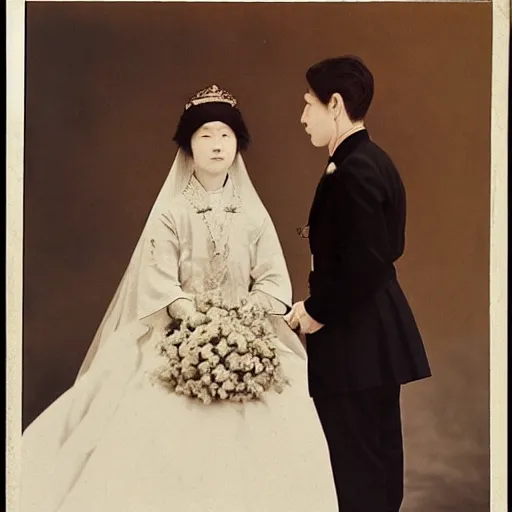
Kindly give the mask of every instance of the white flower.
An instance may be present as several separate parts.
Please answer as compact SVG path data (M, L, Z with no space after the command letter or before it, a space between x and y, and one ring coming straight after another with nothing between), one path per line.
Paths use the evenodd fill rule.
M222 364L220 364L215 368L211 372L214 377L216 382L221 383L222 383L229 379L230 373Z
M172 379L177 381L180 377L181 371L181 363L175 360L174 360L169 363L168 367L169 373L172 378ZM161 375L164 380L168 380L167 378L167 374L163 375L162 373Z
M204 330L200 334L200 338L198 341L198 345L202 346L208 343L213 344L213 340L218 340L221 336L221 331L220 322L214 321L209 324L205 326Z
M207 374L210 370L211 369L210 364L208 361L203 361L198 365L198 369L201 375L203 375Z
M236 387L236 384L230 380L226 380L222 385L222 389L229 392L234 391Z
M172 344L165 349L166 356L170 359L174 359L178 358L178 348Z
M254 370L255 374L259 374L264 371L265 368L258 358L253 358L254 364Z
M190 354L194 347L194 343L192 342L186 342L188 343L183 343L179 345L178 349L179 355L180 357L185 358L190 355Z
M171 369L167 366L163 366L159 368L158 368L156 372L157 376L164 381L170 382L173 380L172 375Z
M213 352L213 347L214 346L209 343L202 347L200 353L202 358L206 360L212 360L215 354Z
M269 371L273 371L274 368L271 361L267 358L263 358L262 361L261 361L264 366L266 371L269 372Z
M266 389L270 386L271 382L271 376L267 373L260 373L254 377L254 381L261 385Z
M259 339L254 341L253 346L256 352L260 355L265 358L271 358L275 355L271 348L269 343L265 340L263 339Z
M212 378L210 373L209 373L202 375L201 380L201 381L204 385L209 386L212 382Z
M230 318L224 320L221 326L221 335L226 338L230 335L233 330L233 328L230 322L229 323Z
M217 394L219 387L220 386L216 383L214 382L209 386L209 390L212 397L215 397Z
M181 331L177 331L177 332L168 337L168 344L177 346L181 344L185 339L184 335Z
M228 346L226 338L222 338L218 345L216 347L216 351L219 356L223 358L229 354L233 349L232 348Z
M242 354L247 352L248 350L248 346L247 341L244 337L244 336L239 333L235 332L232 332L228 337L226 342L230 345L234 345L237 347L237 351Z
M258 383L254 381L253 382L251 389L256 396L257 397L258 397L265 392L265 389Z
M200 400L206 405L210 404L212 402L212 398L208 392L209 391L205 388L202 388L197 395Z
M241 359L240 355L235 352L233 352L227 356L226 361L227 367L232 371L240 371L241 369Z
M242 313L240 319L241 323L246 326L251 326L253 323L254 319L252 313L249 311Z
M242 371L251 371L254 367L254 363L253 361L250 353L245 353L240 359L240 364Z
M253 378L251 374L247 374L245 375L244 376L244 380L246 387L246 389L250 392L256 394L254 395L259 395L264 392L264 388L263 387L260 383Z
M255 341L257 339L255 335L251 330L247 329L245 329L243 333L245 338L247 342L251 343Z
M230 373L230 377L229 379L234 385L238 384L239 380L239 377L237 373L232 372Z
M224 319L228 316L228 311L225 311L227 310L216 307L211 307L206 314L206 316L214 321L218 321Z
M232 346L236 346L237 345L237 341L241 335L237 332L236 331L232 331L227 337L227 343Z
M335 172L337 168L335 163L334 162L330 162L325 171L326 174L331 174Z
M188 379L195 377L197 370L196 364L198 363L194 361L195 360L189 358L185 358L182 362L182 373L185 378Z

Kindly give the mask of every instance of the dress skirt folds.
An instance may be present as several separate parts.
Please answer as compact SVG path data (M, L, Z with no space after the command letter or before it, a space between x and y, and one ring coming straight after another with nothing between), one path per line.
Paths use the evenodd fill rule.
M225 238L228 272L222 291L226 298L237 300L248 295L271 298L285 304L289 303L291 290L284 260L275 231L268 215L262 215L242 201L242 207L224 207L221 199L213 203L224 218L222 222L209 225L203 211L183 194L156 221L143 249L141 270L137 275L137 319L120 327L96 350L85 371L73 386L43 412L26 430L23 437L21 512L337 512L338 508L327 446L313 402L308 393L306 353L298 338L278 314L271 317L278 338L277 349L285 376L290 381L281 394L270 390L258 401L244 403L220 402L205 405L198 400L174 394L159 384L154 377L155 369L162 364L157 345L169 320L164 309L167 305L180 298L190 298L201 292L212 261L211 235L222 241L223 232L215 227L230 225L230 236ZM234 189L229 179L223 193L230 202ZM206 194L191 180L196 198Z

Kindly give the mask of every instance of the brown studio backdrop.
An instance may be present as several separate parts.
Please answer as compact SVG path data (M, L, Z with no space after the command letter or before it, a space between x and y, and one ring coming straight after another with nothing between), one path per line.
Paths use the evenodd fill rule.
M275 221L285 251L297 300L305 296L309 258L307 243L296 235L296 227L304 223L316 184L326 160L326 151L312 148L299 123L306 67L324 57L353 52L363 57L376 76L376 94L367 122L373 138L391 154L401 171L408 193L407 253L398 266L401 280L422 329L435 377L406 387L403 397L407 496L403 511L489 511L489 399L488 312L491 19L491 4L70 4L28 4L25 173L25 246L23 415L24 427L71 385L88 346L125 269L151 207L175 156L172 134L188 95L214 82L236 94L253 136L253 145L245 157L252 178Z

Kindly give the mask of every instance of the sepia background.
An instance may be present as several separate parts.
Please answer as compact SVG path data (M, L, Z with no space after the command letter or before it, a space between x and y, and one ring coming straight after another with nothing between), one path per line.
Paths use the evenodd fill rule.
M305 222L313 192L326 161L326 151L312 148L299 122L305 89L304 74L309 65L326 57L349 53L360 55L375 74L376 92L367 122L372 138L390 154L401 171L408 193L407 252L398 265L400 279L422 329L434 377L405 387L403 397L407 473L404 512L480 512L489 511L489 276L491 4L176 4L29 3L27 8L26 85L23 423L25 427L72 384L79 366L126 267L152 205L177 151L171 139L184 103L194 91L215 83L237 96L254 141L245 158L254 183L274 219L287 258L297 300L305 296L309 257L307 242L297 236L295 228Z

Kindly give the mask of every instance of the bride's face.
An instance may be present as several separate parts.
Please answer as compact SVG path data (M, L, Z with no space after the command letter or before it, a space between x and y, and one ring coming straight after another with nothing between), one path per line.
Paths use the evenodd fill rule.
M191 139L191 147L194 163L196 169L210 174L219 174L227 172L234 160L237 152L237 141L236 136L232 129L227 125L219 121L214 121L202 125L193 135Z

